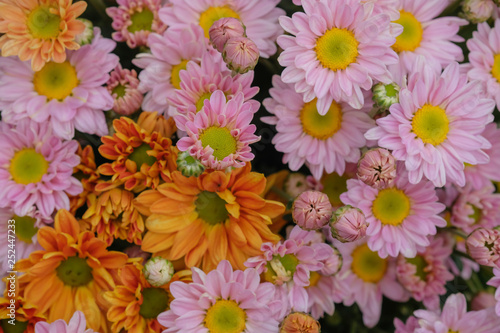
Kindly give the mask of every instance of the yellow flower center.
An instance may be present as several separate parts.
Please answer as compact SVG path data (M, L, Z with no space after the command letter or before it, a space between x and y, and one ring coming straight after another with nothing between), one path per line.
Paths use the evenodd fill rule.
M143 300L140 306L139 314L146 319L156 318L161 312L167 311L169 297L167 292L161 288L146 288L142 290L142 294Z
M134 149L132 153L128 156L128 159L134 161L136 164L138 169L140 169L143 164L148 164L146 165L151 166L158 160L153 156L147 155L147 151L151 151L153 150L148 144L144 143L142 143L139 147L135 148Z
M328 197L333 207L338 207L344 205L340 199L341 194L347 191L347 185L346 183L349 178L346 176L341 176L334 172L330 174L325 175L321 180L321 182L324 188L323 191Z
M86 259L75 256L74 257L70 257L65 260L61 261L60 265L56 269L57 275L62 282L66 285L73 287L78 287L86 285L93 279L92 273L92 269L87 263Z
M406 261L416 267L416 271L415 275L419 277L422 281L426 281L426 278L428 274L424 269L428 266L427 262L423 256L419 255L418 255L414 258L406 258Z
M60 28L61 18L59 15L54 14L50 12L51 7L49 6L43 5L36 8L32 11L28 15L26 24L31 34L34 38L47 39L54 38L58 36L61 30Z
M49 62L44 65L42 69L34 74L33 82L35 91L40 95L46 96L49 100L56 99L61 101L71 94L74 88L78 86L79 82L75 68L67 61L62 63Z
M494 62L492 68L492 73L493 77L497 79L498 82L500 82L500 54L496 54L494 57Z
M232 136L229 130L225 127L211 126L203 131L200 135L200 139L203 148L210 146L214 150L213 155L217 160L222 160L226 157L230 155L235 153L237 148L237 143L236 139Z
M321 274L315 271L311 271L313 272L310 272L310 280L309 278L310 284L305 288L313 287L317 285L321 278Z
M397 23L403 26L403 31L396 39L396 43L392 47L396 52L409 51L414 51L420 44L423 38L423 29L421 23L410 13L402 10L400 13L400 18L393 23Z
M216 301L216 303L210 307L207 311L205 319L205 326L210 332L225 333L242 333L246 328L246 314L244 310L240 308L236 302L232 300L225 300L221 299Z
M377 253L370 250L366 243L357 247L352 253L352 259L351 270L361 279L366 282L375 283L379 282L384 276L387 269L387 259L383 259L379 257Z
M151 31L152 29L152 25L154 18L154 14L149 9L145 8L140 11L133 13L130 17L130 19L132 23L127 28L128 31L132 33L139 31Z
M32 237L36 234L39 229L34 226L37 219L27 216L20 217L16 215L12 218L15 220L15 229L17 238L22 241L31 245L32 241Z
M181 70L185 70L188 62L188 60L183 60L178 64L173 66L172 68L171 79L171 83L176 89L180 89L180 83L181 81L180 76L179 74Z
M435 146L440 144L447 138L447 134L449 131L449 120L444 109L437 106L433 106L426 103L421 109L417 110L412 120L412 130L423 142L431 144Z
M372 210L374 216L384 224L387 225L387 224L396 226L402 223L405 218L409 215L411 206L410 201L406 194L401 190L394 188L388 188L380 191L373 203Z
M218 6L210 7L206 10L200 15L200 20L199 24L203 29L205 33L205 37L209 39L209 30L213 23L217 21L222 18L230 17L240 19L240 16L236 12L226 5L227 6Z
M264 279L269 282L279 285L292 280L294 274L299 261L295 255L290 254L286 254L282 257L278 255L273 257L273 259L266 264L267 270L264 274Z
M22 333L28 331L27 329L29 322L30 321L21 321L16 318L14 326L10 323L12 319L7 318L8 319L1 319L0 322L0 328L2 328L4 333Z
M200 219L211 225L225 222L228 218L229 214L225 206L226 205L226 201L219 197L216 193L202 190L195 201L196 212L197 212Z
M300 119L305 133L319 140L325 140L331 137L341 128L342 120L342 108L338 103L334 101L325 115L320 115L317 110L316 106L317 98L312 101L305 104L300 112Z
M473 213L467 217L474 219L474 224L478 223L482 218L482 210L474 205L472 205L473 211Z
M329 30L322 36L317 39L315 49L318 59L324 68L328 68L334 71L347 68L348 65L356 61L358 54L358 47L359 43L356 39L353 32L346 29L333 28Z
M47 172L49 164L42 154L36 152L35 149L29 148L25 148L15 153L11 161L9 170L13 180L17 183L26 185L27 184L40 182L42 178Z

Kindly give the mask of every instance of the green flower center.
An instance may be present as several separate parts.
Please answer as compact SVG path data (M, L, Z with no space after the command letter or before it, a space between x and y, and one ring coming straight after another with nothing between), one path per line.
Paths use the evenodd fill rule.
M341 128L342 120L342 109L340 105L334 101L325 115L320 115L317 110L316 105L317 100L315 98L312 102L305 103L300 113L300 119L305 133L319 140L325 140L331 137Z
M168 293L164 289L160 288L146 288L142 290L143 301L141 305L139 313L143 318L147 319L156 318L159 314L167 309L168 305Z
M126 87L120 84L119 84L114 88L112 90L112 94L116 94L118 99L122 97L125 96L126 92Z
M225 222L228 218L229 214L225 206L226 205L226 201L220 198L216 193L207 191L202 191L198 196L195 202L196 211L199 217L210 225L214 225Z
M210 7L202 13L201 12L199 24L203 29L205 33L205 37L209 39L209 30L213 23L217 21L222 18L230 17L240 19L239 14L234 11L226 5L227 6L218 6Z
M132 23L130 26L128 26L127 30L132 33L139 31L151 31L152 29L152 24L154 19L154 15L153 12L146 8L145 7L142 11L133 13L130 18Z
M49 39L54 38L58 36L61 30L60 29L61 17L50 12L51 7L42 5L38 7L29 13L26 24L31 34L34 38Z
M282 257L276 254L271 261L266 264L267 270L264 274L264 278L266 281L274 283L279 285L292 279L299 261L295 255L291 254L286 254Z
M224 300L219 300L207 310L205 321L205 326L210 332L225 333L240 333L244 331L246 327L246 314L244 310L240 308L236 302L232 300Z
M16 215L12 218L15 220L16 232L17 238L26 243L31 244L32 242L32 237L37 233L38 229L34 226L36 219L28 216L20 217Z
M386 92L386 96L389 97L396 97L398 93L398 89L397 91L395 84L391 83L384 86Z
M474 224L478 223L482 218L482 210L474 205L472 205L473 211L473 213L467 217L474 219Z
M351 268L354 273L360 278L366 282L375 283L379 282L384 276L387 269L387 259L381 259L377 253L370 250L366 243L357 247L352 253L352 261Z
M21 333L25 332L28 326L28 321L20 321L16 319L14 325L10 324L9 323L10 319L1 319L0 322L0 326L3 330L4 333Z
M147 151L152 151L151 147L148 144L144 143L140 146L134 149L133 152L128 156L128 160L129 159L136 163L138 169L140 169L143 164L148 164L146 165L151 166L158 160L153 156L147 155Z
M447 138L447 134L449 131L449 120L444 109L437 106L426 104L414 114L412 121L412 130L423 142L431 144L435 146L440 144Z
M36 152L35 149L30 148L26 148L16 152L11 161L9 171L14 181L19 184L27 184L40 182L42 178L47 172L49 164L42 154Z
M35 73L33 78L34 90L40 95L46 96L49 100L56 99L60 101L64 100L68 96L70 96L74 88L78 86L79 82L75 68L67 61L61 63L49 62L44 65L41 70Z
M414 51L420 44L423 38L423 29L421 23L415 18L413 14L404 11L400 11L400 18L393 23L397 23L403 26L403 31L400 35L396 37L396 43L392 47L396 52L409 51Z
M81 258L76 256L63 260L56 270L57 275L62 282L66 285L73 287L78 287L83 286L87 284L93 279L92 272L92 268L87 264L87 260L85 258Z
M359 43L356 39L353 32L346 29L333 28L325 32L325 34L317 39L315 49L317 56L317 58L324 68L328 68L333 71L346 69L348 65L356 61L358 54L358 47Z
M200 140L202 144L203 148L210 146L214 150L213 155L217 160L222 160L226 157L230 155L235 153L237 148L237 142L235 138L231 135L230 130L224 127L212 126L203 131L200 135Z
M406 261L416 267L416 271L415 275L419 277L422 281L426 281L427 273L424 269L428 266L427 262L423 256L419 255L418 255L414 258L407 258Z
M373 203L372 210L374 216L384 224L388 224L396 226L402 223L409 214L410 212L410 201L406 194L401 190L394 188L380 190Z

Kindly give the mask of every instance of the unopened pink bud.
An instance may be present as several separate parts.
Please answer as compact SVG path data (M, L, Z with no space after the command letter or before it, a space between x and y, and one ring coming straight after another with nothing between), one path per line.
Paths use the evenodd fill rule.
M396 160L387 149L379 148L375 148L367 151L361 158L358 163L357 177L369 186L380 189L392 186L394 180L396 176Z
M223 51L222 56L228 67L228 68L237 73L242 74L254 69L258 61L259 57L259 51L257 45L250 39L246 37L233 37L228 40L225 45Z
M481 291L473 297L471 301L471 310L474 311L478 311L489 308L495 306L497 302L495 298L494 294L490 293L486 291Z
M478 263L482 265L500 268L500 232L494 229L478 228L471 233L467 238L466 243L467 251L472 258Z
M224 46L229 39L235 37L245 37L245 28L241 21L237 19L230 17L226 17L220 19L213 23L209 30L210 41L217 50L222 53L224 48Z
M333 237L342 242L352 242L361 239L365 237L368 224L363 213L360 209L347 205L336 210L332 217L330 224L331 232Z
M292 211L292 217L296 224L305 230L313 230L320 229L328 223L332 215L333 209L327 195L318 191L305 191L296 198L293 204Z

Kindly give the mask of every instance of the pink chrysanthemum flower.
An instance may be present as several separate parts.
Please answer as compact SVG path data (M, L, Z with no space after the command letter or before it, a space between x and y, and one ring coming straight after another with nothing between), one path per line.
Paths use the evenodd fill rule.
M391 26L389 15L374 14L373 6L356 1L334 0L303 0L302 3L305 13L299 12L293 14L292 18L282 16L280 22L284 29L293 36L286 35L278 37L278 44L284 49L279 58L280 64L285 67L281 77L285 83L293 83L296 91L304 94L303 98L304 102L311 102L314 98L318 98L318 112L323 115L327 113L333 101L345 101L358 110L363 107L365 99L362 89L367 90L371 89L374 80L386 83L391 83L387 65L397 63L397 55L390 47L395 41L395 36L401 31L395 26Z
M177 89L167 98L171 105L175 107L180 115L175 117L177 127L181 130L185 130L185 122L189 120L193 120L195 115L203 107L205 100L210 99L211 95L217 90L222 90L228 101L232 98L239 92L243 93L245 102L253 103L257 111L260 105L257 101L250 99L256 95L259 89L258 87L251 87L254 76L254 71L241 75L236 75L233 77L231 71L227 70L220 54L214 54L207 52L203 54L200 64L190 61L186 66L186 70L179 73L180 81L180 89Z
M264 332L277 333L279 323L273 317L273 313L282 305L273 300L274 292L272 284L268 283L260 283L260 278L255 269L247 269L243 271L233 269L228 261L222 260L216 269L206 274L198 268L192 267L192 283L186 283L178 281L171 283L170 291L174 299L170 304L170 309L158 315L158 321L167 328L164 333L177 332L190 332L194 333L217 332L236 332L255 333Z
M136 59L132 60L133 64L143 69L139 74L140 83L138 88L142 93L146 93L142 105L142 109L148 111L156 111L160 114L167 114L172 116L175 112L175 108L169 106L167 99L176 89L180 89L180 71L186 69L188 61L195 61L199 63L204 53L211 49L214 52L218 52L209 46L208 42L204 36L203 31L200 26L192 25L179 28L171 27L165 31L162 35L153 33L148 37L148 41L151 53L144 53L138 54Z
M467 41L467 46L470 51L469 56L470 68L467 74L470 80L476 80L482 83L483 90L487 93L489 97L495 99L497 107L500 107L500 19L496 19L494 27L490 27L487 22L482 23L477 26L478 30L473 33L473 37Z
M95 331L91 329L86 329L87 325L85 316L83 312L79 311L75 311L72 317L68 323L61 319L59 319L51 323L43 322L38 322L35 326L35 333L95 333Z
M209 39L209 30L213 23L224 17L232 17L241 20L245 27L247 36L256 44L260 52L260 56L267 58L273 55L277 50L275 42L277 37L283 32L278 22L278 18L282 15L285 15L285 11L276 7L280 0L268 0L264 1L256 0L193 0L188 3L184 0L170 0L171 6L166 6L160 10L160 18L170 26L174 27L189 24L199 24L203 29L205 38Z
M158 13L162 5L162 0L117 0L118 7L110 7L106 8L106 13L111 17L113 21L111 25L116 32L112 33L112 37L115 41L122 42L126 42L130 48L134 48L142 46L148 46L148 37L151 32L162 34L168 26L159 19Z
M447 1L441 0L399 0L396 8L400 11L400 15L399 19L393 22L403 26L403 32L396 39L396 43L391 47L398 53L400 60L400 65L409 70L411 69L413 64L418 56L424 56L430 64L436 64L443 68L451 63L455 61L463 61L463 53L461 48L452 42L462 42L465 40L457 34L461 26L469 24L466 20L455 17L443 17L437 18L448 5Z
M422 250L417 252L417 255L413 258L406 258L400 254L397 260L397 277L400 283L411 293L413 298L418 301L422 301L425 307L435 310L439 309L439 296L446 293L445 284L454 278L453 274L449 272L446 266L446 259L452 254L452 248L443 243L443 238L437 237L431 241L429 246Z
M493 269L494 276L487 282L487 285L489 285L495 288L497 288L495 292L495 298L497 302L495 306L495 311L496 315L500 317L500 269Z
M450 221L452 225L462 229L465 233L470 233L475 229L479 227L489 228L493 228L500 225L500 193L495 193L495 188L491 183L478 190L474 190L471 186L459 189L460 193L452 208L452 213Z
M105 86L114 99L114 103L112 109L115 112L120 115L128 116L139 110L143 99L143 94L138 90L139 82L136 71L135 70L123 69L119 63L114 70L110 74L110 78Z
M397 280L396 275L395 258L380 258L377 253L370 250L364 239L349 243L341 243L335 240L332 242L339 250L343 260L342 268L337 275L342 277L342 282L346 289L347 296L344 299L344 304L349 306L356 302L363 314L363 321L366 326L370 328L376 325L380 318L382 305L382 296L385 296L395 301L402 302L409 300L409 295Z
M78 195L82 190L82 185L76 178L72 177L73 170L79 163L79 157L76 153L79 145L76 141L63 141L54 135L48 123L36 123L26 119L19 122L15 128L0 121L0 207L10 207L17 216L25 216L36 206L42 217L49 218L54 211L60 209L69 209L69 200L68 195Z
M89 134L106 135L108 131L103 110L110 110L113 105L113 98L103 85L109 80L109 73L118 63L118 57L111 53L117 43L109 39L101 37L99 29L95 28L95 36L91 44L87 44L75 51L67 51L66 61L60 63L52 62L46 63L40 71L34 72L28 62L23 62L14 57L0 58L0 109L2 109L2 120L11 124L15 124L22 119L29 118L38 123L49 123L55 135L68 140L73 138L75 129Z
M461 186L465 186L464 163L477 164L488 162L489 156L481 149L488 149L492 145L481 135L485 126L493 120L494 101L490 99L482 98L478 84L468 83L465 75L460 75L458 63L452 63L441 73L434 70L421 57L415 65L413 74L409 76L408 87L400 90L399 102L391 106L389 115L377 120L377 126L366 133L365 137L370 140L378 140L378 145L391 150L396 159L404 161L409 174L409 179L412 184L418 184L424 175L438 187L443 187L448 180Z
M295 223L303 229L308 230L314 230L319 229L329 223L331 216L332 218L333 209L327 195L321 192L308 190L302 193L294 200L292 208L292 216Z
M259 274L263 274L265 280L271 282L275 285L276 299L283 302L279 313L276 317L279 321L292 310L306 312L309 306L309 301L306 287L311 286L311 279L315 278L315 273L328 276L334 274L339 270L341 263L339 256L331 246L323 242L318 242L318 235L321 239L320 234L315 231L306 231L295 225L286 241L275 244L269 242L261 244L262 255L250 258L245 262L245 266L255 268Z
M412 316L411 316L407 319L406 323L402 322L399 318L394 318L395 333L415 333L415 330L420 327L420 326L416 317Z
M491 148L483 150L489 157L489 162L484 164L470 165L465 165L465 173L466 181L472 185L474 189L479 189L489 184L493 181L500 182L500 154L497 153L500 151L500 129L498 129L496 123L490 123L485 128L481 135L491 143Z
M446 208L443 204L439 203L434 187L430 181L422 181L416 185L408 182L408 174L404 168L404 164L399 162L397 168L397 176L392 187L381 189L376 189L367 185L360 180L351 179L347 181L348 191L342 194L340 198L345 204L349 204L362 210L369 225L366 232L370 249L377 252L383 259L389 255L395 257L401 254L406 257L413 258L420 246L428 246L430 242L427 236L436 234L436 227L446 227L446 221L438 214Z
M476 229L467 237L466 244L467 251L471 258L481 265L483 265L500 268L500 231L493 229L480 228Z
M327 112L323 116L318 113L318 106L319 100L315 99L304 104L302 94L295 92L293 85L284 83L278 75L273 77L273 86L270 90L271 98L265 99L263 103L267 110L275 116L271 117L263 117L262 121L276 126L277 133L272 141L277 151L284 152L283 162L288 164L291 170L296 171L305 164L316 179L320 179L324 171L328 173L337 172L340 176L345 172L346 162L356 163L360 157L360 148L367 144L363 134L375 124L368 114L371 109L372 103L367 101L361 110L354 110L348 103L332 101Z
M254 156L251 152L250 144L256 142L261 139L254 134L257 127L250 122L255 112L255 104L244 102L244 95L240 92L234 98L227 102L224 93L218 90L211 95L210 99L205 101L205 105L196 115L192 121L188 121L185 125L187 136L182 138L177 142L177 146L180 151L189 151L190 155L195 156L205 167L218 170L223 170L229 167L243 167L247 162L252 160Z
M447 299L442 309L441 313L427 310L417 310L413 313L418 319L420 328L416 329L414 333L438 333L449 332L472 333L496 333L500 324L500 317L496 316L493 308L477 311L467 311L467 302L464 294L452 294Z
M333 315L335 308L335 303L341 303L346 296L346 288L343 282L339 277L335 276L324 275L315 271L311 272L310 285L305 288L308 295L308 305L307 312L311 314L315 319L320 319L326 314Z

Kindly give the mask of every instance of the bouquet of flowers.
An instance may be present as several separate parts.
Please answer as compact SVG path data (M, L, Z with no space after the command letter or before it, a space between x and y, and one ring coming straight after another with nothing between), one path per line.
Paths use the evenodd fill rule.
M0 0L0 279L0 333L125 333L296 333L300 332L499 333L500 327L500 131L497 125L500 105L500 3L495 0Z

